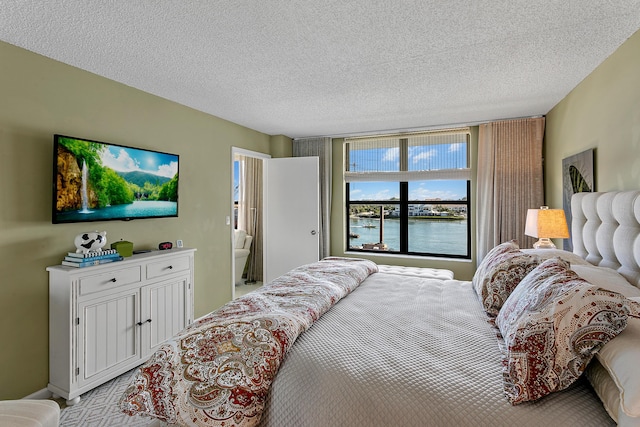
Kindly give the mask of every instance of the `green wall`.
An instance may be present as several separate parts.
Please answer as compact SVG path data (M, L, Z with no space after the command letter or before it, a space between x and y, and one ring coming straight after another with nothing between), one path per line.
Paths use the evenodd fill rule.
M546 123L545 148L545 183L546 203L551 206L562 208L562 159L591 148L595 148L595 191L630 190L640 189L640 30L631 37L605 61L588 76L566 97L548 113Z
M5 343L0 353L0 399L20 398L45 388L48 380L48 277L45 266L59 264L66 252L76 249L73 243L74 235L87 230L107 230L109 242L121 239L133 241L136 249L155 248L159 242L183 239L186 246L197 248L195 266L195 315L200 317L231 299L231 232L225 221L231 210L231 146L269 154L270 136L260 133L58 62L8 44L0 43L0 257L2 261L2 280L0 286L0 342ZM129 222L100 222L87 225L51 223L52 140L57 133L180 154L179 218L134 220ZM277 138L278 146L285 146L286 139Z

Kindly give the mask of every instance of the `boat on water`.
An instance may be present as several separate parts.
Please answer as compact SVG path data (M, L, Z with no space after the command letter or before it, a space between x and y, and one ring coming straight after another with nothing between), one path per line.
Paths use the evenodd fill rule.
M352 232L350 232L349 237L352 238L359 238L360 236L359 234Z
M370 223L368 224L362 225L363 228L377 228L377 225L375 225Z
M389 250L388 245L382 242L378 242L380 243L363 243L362 245L362 249L366 250L387 251Z

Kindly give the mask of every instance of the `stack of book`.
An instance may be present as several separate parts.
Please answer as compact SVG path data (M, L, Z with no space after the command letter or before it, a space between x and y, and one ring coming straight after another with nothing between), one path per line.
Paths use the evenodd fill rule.
M73 252L69 252L62 262L62 265L79 268L98 265L122 260L124 258L114 249L108 249L99 252L79 253Z

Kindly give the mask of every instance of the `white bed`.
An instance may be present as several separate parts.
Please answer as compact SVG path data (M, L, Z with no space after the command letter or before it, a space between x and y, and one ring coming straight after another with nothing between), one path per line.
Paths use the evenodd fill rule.
M208 319L183 332L144 365L119 404L126 413L152 416L178 425L275 426L479 426L595 426L636 425L638 418L631 416L639 405L624 400L640 396L633 386L637 378L610 377L609 372L615 368L625 369L637 357L638 337L625 330L603 347L601 353L612 347L612 359L589 364L588 377L596 385L597 393L583 374L567 388L532 401L512 405L505 395L503 341L493 320L505 325L507 316L488 315L486 302L478 288L479 278L473 282L454 280L446 270L422 270L382 267L371 275L368 263L345 276L367 278L348 285L328 283L329 274L312 265L321 282L308 281L308 271L295 271L274 286L212 313ZM557 251L523 251L527 257L543 258L559 254L570 262L581 277L613 284L632 297L640 291L615 274L615 269L636 286L640 277L640 192L584 193L575 196L572 206L574 254ZM205 331L228 325L229 316L242 315L256 323L267 309L278 315L278 323L295 323L295 319L282 314L282 307L289 306L306 316L297 327L300 335L287 335L281 358L267 362L240 348L243 340L216 341L216 346L204 343ZM182 363L194 355L183 350L197 340L201 343L199 349L208 348L209 362L199 364L196 370ZM244 391L259 384L260 390L235 398L229 389L241 383ZM268 327L261 327L262 341L250 348L268 348L269 337L263 338ZM500 303L511 309L518 304L505 297ZM272 372L276 376L254 375L258 368ZM331 304L312 299L326 293ZM513 294L522 290L531 275L513 290ZM338 287L342 289L339 297L327 290ZM591 267L585 260L609 269ZM621 401L620 387L628 387ZM231 356L245 354L243 362ZM308 286L296 286L296 279ZM330 262L330 270L340 269ZM255 357L254 365L245 362Z
M401 281L397 277L378 272L354 291L353 298L345 298L300 337L287 356L273 384L261 426L443 426L515 426L567 425L599 426L614 425L586 383L582 383L565 393L557 393L544 401L531 405L511 406L505 398L502 383L501 360L494 327L490 325L469 282L428 280L408 277Z

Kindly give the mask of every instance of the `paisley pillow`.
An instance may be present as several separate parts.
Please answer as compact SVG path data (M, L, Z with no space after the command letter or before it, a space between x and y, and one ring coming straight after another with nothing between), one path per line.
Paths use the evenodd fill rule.
M472 280L473 286L481 301L486 312L492 316L496 316L503 304L522 279L530 272L541 263L538 256L523 253L516 242L512 240L501 244L493 248L485 257L476 271Z
M545 248L544 249L540 248L537 249L533 248L525 248L520 250L529 255L536 255L540 258L541 262L547 259L554 258L560 258L570 263L572 266L577 265L583 265L594 266L573 252L567 251L561 249Z
M503 339L501 346L503 357L504 389L508 400L514 405L522 402L536 400L555 391L564 389L573 383L582 374L592 357L608 342L615 337L626 327L630 308L634 303L619 293L602 289L585 281L569 268L569 263L558 258L544 261L524 279L507 300L496 319L496 325L500 330Z

